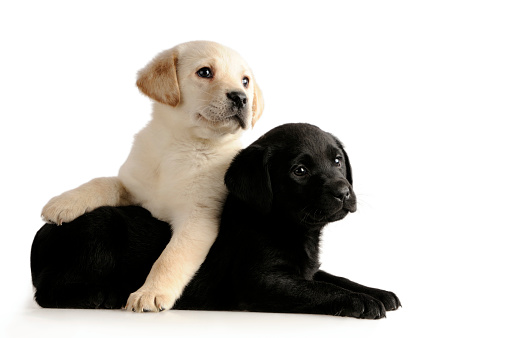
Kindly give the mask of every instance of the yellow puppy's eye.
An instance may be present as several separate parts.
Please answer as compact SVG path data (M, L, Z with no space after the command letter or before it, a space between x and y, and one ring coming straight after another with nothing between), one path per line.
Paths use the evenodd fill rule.
M208 67L202 67L204 68L200 68L196 73L199 77L206 78L211 78L213 77L213 73L212 70Z
M245 88L247 88L249 85L249 79L248 77L244 77L242 80L242 83Z

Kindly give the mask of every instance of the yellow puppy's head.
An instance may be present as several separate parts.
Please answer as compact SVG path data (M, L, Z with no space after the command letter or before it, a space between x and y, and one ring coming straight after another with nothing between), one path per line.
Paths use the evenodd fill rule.
M260 90L249 67L239 54L231 49L214 42L202 41L193 41L178 45L157 55L146 67L139 71L137 83L138 88L146 95L158 102L174 108L196 127L211 129L220 133L235 133L240 130L247 129L255 124L263 112L263 98Z

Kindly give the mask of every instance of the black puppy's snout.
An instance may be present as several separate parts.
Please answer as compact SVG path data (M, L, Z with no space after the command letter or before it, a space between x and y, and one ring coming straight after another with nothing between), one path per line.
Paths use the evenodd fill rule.
M333 194L334 196L342 201L348 200L350 197L351 196L349 187L344 185L339 187L333 192Z
M234 91L226 93L227 98L232 101L233 105L237 108L240 109L244 108L247 104L247 97L244 93L236 91Z

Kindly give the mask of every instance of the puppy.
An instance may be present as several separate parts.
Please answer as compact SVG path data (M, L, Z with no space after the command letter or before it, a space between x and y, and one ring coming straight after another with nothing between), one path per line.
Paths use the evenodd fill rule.
M139 312L146 310L153 311L171 308L204 260L217 235L220 216L226 192L223 182L224 173L235 154L242 148L239 139L242 132L255 124L262 114L263 104L261 93L247 64L235 51L213 42L197 41L182 44L163 52L138 73L137 87L154 101L152 119L145 128L136 135L130 154L116 177L97 178L75 189L53 198L43 209L42 215L45 220L60 224L70 222L77 217L100 206L139 205L149 210L155 218L171 223L174 236L154 264L144 284L129 297L126 308ZM68 255L63 249L62 255Z
M219 234L205 261L173 308L181 309L251 311L323 314L373 319L382 318L388 310L396 310L401 302L394 293L367 287L319 270L319 243L322 230L327 223L337 221L356 210L356 197L352 187L352 172L347 154L336 138L314 126L306 124L288 124L273 129L235 157L225 176L229 194L224 206ZM141 285L151 266L173 235L167 224L151 217L149 212L139 207L113 207L99 208L61 227L50 224L44 225L34 238L31 255L31 266L36 302L43 307L82 308L120 308L130 293Z

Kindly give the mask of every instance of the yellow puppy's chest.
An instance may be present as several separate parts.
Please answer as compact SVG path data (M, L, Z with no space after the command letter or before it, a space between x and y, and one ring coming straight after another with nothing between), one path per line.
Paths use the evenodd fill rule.
M218 158L217 154L205 153L199 153L191 151L187 153L181 153L169 155L162 160L159 166L158 179L155 188L164 192L169 189L173 190L177 190L186 195L191 194L196 186L203 188L203 184L213 185L217 178L223 176L229 162L224 158Z
M201 209L219 210L226 196L226 189L224 183L224 175L234 154L222 153L206 151L189 151L170 154L162 159L157 170L157 178L152 186L153 190L149 193L151 197L144 206L151 211L155 217L165 220L170 221L183 215L187 215L197 212Z

